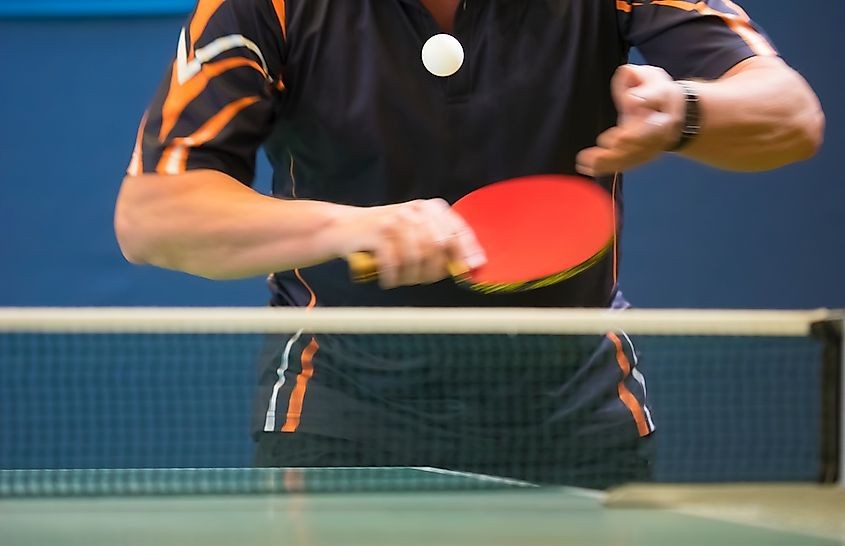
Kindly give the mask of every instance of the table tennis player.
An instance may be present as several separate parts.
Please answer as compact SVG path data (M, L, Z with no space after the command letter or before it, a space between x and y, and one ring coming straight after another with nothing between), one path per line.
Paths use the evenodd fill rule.
M144 116L116 208L115 228L126 259L219 280L268 274L273 306L627 307L617 282L623 206L622 173L671 152L726 171L763 171L812 157L822 142L824 115L809 84L780 57L772 42L735 2L724 0L200 0L175 42L174 60ZM257 465L269 466L434 465L597 487L648 477L648 440L655 429L633 346L623 333L596 340L571 342L546 340L548 353L568 356L551 376L519 382L527 363L517 361L519 347L501 346L487 365L503 374L498 388L479 393L472 377L434 367L467 349L445 343L419 359L397 357L388 351L348 347L349 340L301 335L277 340L265 352L256 407ZM578 275L534 290L488 294L463 288L450 278L449 263L480 269L489 259L470 226L448 204L495 181L548 173L585 176L611 195L619 218L612 248ZM364 250L376 259L378 283L353 283L345 256ZM273 168L273 196L252 191L257 151L262 145ZM422 55L426 42L441 33L455 38L444 47ZM628 65L629 49L639 49L648 65Z

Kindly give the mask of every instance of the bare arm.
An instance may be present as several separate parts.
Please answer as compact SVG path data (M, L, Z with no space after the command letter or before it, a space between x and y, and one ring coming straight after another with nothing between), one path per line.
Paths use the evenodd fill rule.
M696 84L701 96L702 118L702 133L682 154L688 157L719 168L738 171L759 171L771 169L812 157L822 144L825 120L819 100L804 78L778 58L753 58L737 66L716 82Z
M683 150L683 156L723 169L738 171L764 171L812 157L822 144L825 120L818 98L804 79L780 59L756 57L739 64L717 81L692 83L701 97L701 132L692 144ZM651 161L677 141L683 123L684 99L682 90L663 70L653 67L626 66L619 69L613 83L613 92L620 114L619 124L599 136L596 147L585 150L578 155L578 169L585 174L599 175L622 171Z
M244 0L236 2L208 2L181 31L177 58L142 120L128 177L124 179L115 210L115 231L122 251L129 261L172 269L214 279L241 278L314 265L361 251L373 252L379 267L379 280L383 287L433 282L448 276L447 264L456 260L470 267L481 265L485 259L471 230L443 200L423 200L378 207L353 207L314 201L277 199L259 194L238 181L253 177L256 148L272 132L283 82L286 32L282 1ZM226 57L221 60L215 45L225 44Z
M420 201L383 207L360 208L315 201L283 200L261 195L225 174L210 170L197 170L178 175L153 175L129 176L124 180L115 210L115 230L122 252L133 263L149 264L215 279L234 279L318 264L358 250L372 250L379 260L381 282L386 287L438 280L448 275L446 265L449 260L460 259L472 264L484 259L472 234L446 204L438 200Z
M123 183L115 211L115 228L119 244L126 258L133 263L149 264L217 279L238 278L313 264L333 258L337 253L337 242L327 235L347 211L340 206L308 201L282 201L261 195L226 175L216 171L200 170L172 176L148 175L126 178Z

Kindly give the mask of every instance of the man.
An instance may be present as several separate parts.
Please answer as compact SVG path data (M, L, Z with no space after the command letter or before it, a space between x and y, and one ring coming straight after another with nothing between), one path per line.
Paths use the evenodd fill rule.
M534 173L581 173L610 190L622 210L621 173L671 150L720 169L762 171L810 157L821 144L824 121L819 102L804 80L779 58L773 46L738 5L725 0L201 0L180 36L175 60L142 122L135 152L116 207L116 232L127 259L220 280L269 273L274 306L461 306L626 307L617 286L617 251L569 282L520 294L481 295L458 289L446 279L448 261L480 266L486 259L473 234L447 203L496 180ZM511 362L527 347L501 341L468 371L472 351L447 340L424 354L403 355L360 339L295 336L269 347L263 368L256 420L259 465L436 464L541 480L597 485L647 477L647 460L638 452L654 429L630 340L612 335L603 340L535 341L562 361L543 367ZM439 32L451 32L465 48L466 61L455 75L441 79L427 72L419 58L423 42ZM351 284L342 257L360 249L375 253L379 266L379 286ZM251 191L256 149L263 144L274 169L273 198ZM476 390L492 370L503 374L494 392ZM637 46L651 66L625 65L631 46ZM551 376L522 378L530 369L555 369ZM533 471L515 461L534 459Z

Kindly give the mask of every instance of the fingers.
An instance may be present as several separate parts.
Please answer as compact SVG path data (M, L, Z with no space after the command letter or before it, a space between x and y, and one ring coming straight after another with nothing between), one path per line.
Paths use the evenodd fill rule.
M401 243L395 235L392 226L385 223L382 227L380 239L372 251L378 265L378 282L384 288L391 288L399 285L399 268L402 261L401 252Z
M422 208L426 219L431 219L424 227L422 232L429 236L425 247L425 251L419 273L419 281L423 283L435 282L445 277L444 271L447 271L450 258L449 250L453 240L456 236L457 228L452 222L452 218L457 215L451 212L448 203L440 199L421 201L418 206Z
M392 240L395 261L394 278L386 277L382 279L383 286L388 287L399 285L417 284L424 281L421 275L424 260L431 251L431 233L424 216L416 204L411 206L399 208L398 217L391 227Z
M451 210L447 202L441 199L436 199L428 202L441 213L439 225L442 231L439 235L439 240L442 245L442 249L448 257L448 262L459 265L468 270L474 269L482 266L487 260L486 256L472 229L460 215Z
M597 137L597 146L582 151L576 157L576 170L587 176L601 176L623 171L651 161L667 148L667 134L672 133L671 124L666 116L660 113L654 113L647 118L609 129Z
M670 98L667 94L667 90L674 86L671 76L661 68L652 66L624 65L617 70L611 81L611 91L620 114L627 114L643 108L653 110L664 111Z
M619 115L618 125L597 136L596 146L582 151L576 158L576 169L582 174L589 176L603 176L626 170L651 161L677 141L683 121L684 99L682 90L663 69L651 66L624 65L618 69L611 81L611 90Z
M381 214L374 243L370 245L379 266L379 282L384 289L398 286L434 283L449 276L450 263L461 263L469 270L484 264L486 258L472 231L460 216L452 210L444 200L435 199L415 201L371 210Z
M619 124L624 123L627 117L636 113L640 108L644 106L644 101L635 91L638 86L642 84L642 79L638 70L633 65L625 65L617 69L611 81L611 90L613 99L619 115Z

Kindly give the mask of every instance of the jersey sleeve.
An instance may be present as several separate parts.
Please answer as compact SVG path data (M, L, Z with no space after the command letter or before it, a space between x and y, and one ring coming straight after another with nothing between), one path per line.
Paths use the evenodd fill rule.
M277 103L283 89L282 70L284 60L285 20L285 0L199 0L192 14L180 33L175 58L142 120L128 173L135 176L143 173L178 174L197 169L211 169L223 172L246 184L250 184L254 177L256 152L272 128Z
M623 37L628 44L637 48L649 64L662 67L674 77L680 79L692 78L717 79L734 66L746 59L756 56L778 56L777 51L765 34L749 17L741 7L731 0L617 0L616 5Z

